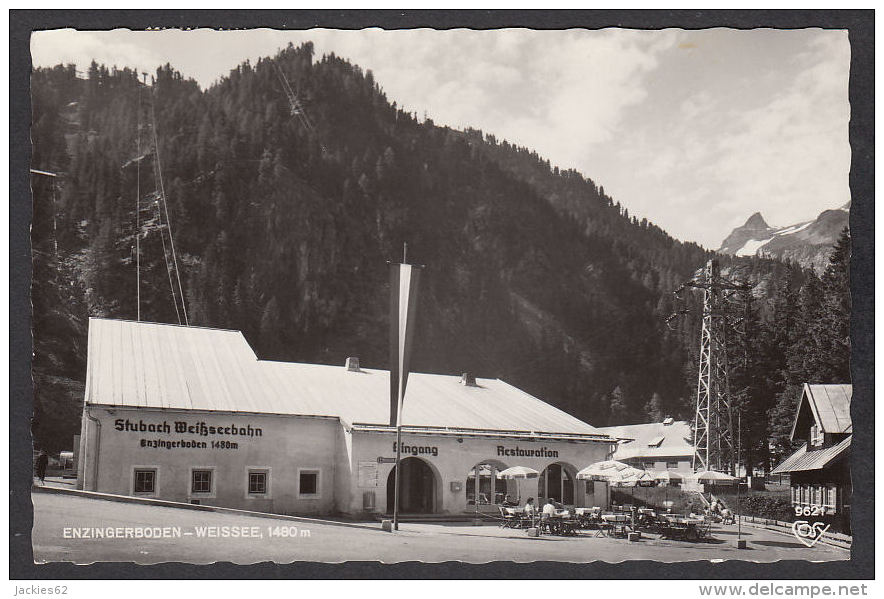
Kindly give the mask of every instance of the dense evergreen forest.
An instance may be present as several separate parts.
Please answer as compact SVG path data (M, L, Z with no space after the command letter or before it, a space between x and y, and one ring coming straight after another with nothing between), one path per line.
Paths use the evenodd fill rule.
M85 374L87 317L136 318L135 234L142 235L141 319L177 323L158 231L135 227L137 128L140 101L155 105L157 139L190 325L240 329L261 358L339 364L353 354L367 367L387 367L387 260L399 260L407 242L409 261L424 264L414 370L499 377L595 425L641 422L669 415L692 418L701 296L687 297L688 315L669 327L664 319L680 307L672 291L698 271L713 254L696 244L678 241L647 220L634 217L593 181L574 171L561 171L535 153L477 130L456 131L418 118L387 99L372 73L331 54L316 59L309 43L239 67L206 91L167 65L155 70L144 87L137 72L94 64L80 77L73 64L33 71L33 168L58 173L59 177L33 176L35 443L54 451L67 448L78 429ZM848 382L849 242L846 232L822 278L789 264L757 258L719 257L724 269L754 283L746 335L734 343L734 379L752 462L765 465L787 446L793 408L801 382ZM282 71L297 91L314 127L293 116L279 75Z

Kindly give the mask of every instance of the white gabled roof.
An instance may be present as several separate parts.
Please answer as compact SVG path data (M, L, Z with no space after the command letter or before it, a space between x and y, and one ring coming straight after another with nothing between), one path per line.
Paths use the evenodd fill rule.
M247 410L261 406L268 408L265 395L256 381L257 357L239 331L234 331L94 318L89 319L85 400L87 404L125 405L134 407L175 408L202 410Z
M349 424L389 425L389 372L367 368L354 373L341 366L260 361L239 331L90 318L86 395L86 404L212 411L229 411L338 417ZM489 431L519 431L529 433L556 433L603 439L607 436L588 424L498 379L476 379L476 387L461 385L459 376L413 373L409 377L403 412L403 424L412 426Z
M618 445L612 459L618 460L648 458L681 457L691 457L694 453L692 442L693 435L690 424L685 421L672 421L670 425L663 422L606 427L600 427L598 430L615 438L629 440Z

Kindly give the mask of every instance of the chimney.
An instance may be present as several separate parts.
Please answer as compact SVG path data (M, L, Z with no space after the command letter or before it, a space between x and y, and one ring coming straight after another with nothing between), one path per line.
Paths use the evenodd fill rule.
M465 386L471 387L475 387L477 386L475 377L472 373L464 372L462 375L460 383Z
M352 372L360 372L359 359L358 357L349 357L346 359L345 366L346 370Z

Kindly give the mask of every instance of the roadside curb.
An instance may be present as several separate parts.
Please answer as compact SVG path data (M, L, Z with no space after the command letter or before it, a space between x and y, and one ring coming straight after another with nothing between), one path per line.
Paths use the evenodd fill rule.
M212 512L243 516L275 519L289 521L353 528L382 532L380 528L372 525L363 523L339 521L252 511L208 505L199 505L152 498L136 497L57 487L33 485L32 492L75 496L107 501L183 509L197 511Z

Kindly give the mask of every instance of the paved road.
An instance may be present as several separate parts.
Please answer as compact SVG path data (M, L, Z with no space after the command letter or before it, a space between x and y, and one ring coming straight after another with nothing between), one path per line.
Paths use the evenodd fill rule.
M751 529L746 532L751 549L738 551L732 544L736 534L734 527L715 530L715 542L695 543L646 539L632 543L621 539L597 538L588 534L574 538L547 537L529 538L521 531L503 530L495 526L472 526L461 524L404 524L398 533L383 533L377 526L349 527L174 508L113 502L66 495L32 493L35 515L33 538L35 560L39 562L66 561L89 563L100 561L131 561L147 564L172 561L195 563L226 561L242 564L270 561L285 563L302 560L328 562L359 560L390 562L417 560L427 562L457 560L478 563L501 560L525 562L539 560L586 562L600 560L612 562L634 559L666 561L745 559L764 562L788 559L823 561L849 559L849 552L823 545L809 549L790 537L775 532ZM180 527L182 536L175 538L124 538L102 539L64 538L64 527ZM207 538L197 536L198 527L223 527L243 527L262 536L254 538ZM279 527L293 527L297 537L273 536L271 532Z

